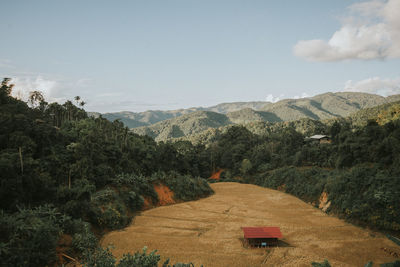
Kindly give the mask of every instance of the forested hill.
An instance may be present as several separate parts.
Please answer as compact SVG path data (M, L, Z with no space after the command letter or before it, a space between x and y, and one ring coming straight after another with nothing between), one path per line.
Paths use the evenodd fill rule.
M253 121L270 121L268 122L295 120L301 118L324 119L334 117L345 117L358 110L400 100L400 95L394 95L385 98L379 95L351 92L339 92L337 93L327 93L308 98L294 99L287 99L274 103L264 101L223 103L209 107L202 107L164 111L158 110L151 110L137 113L128 111L101 114L94 112L89 112L90 116L97 117L101 115L111 121L118 119L124 123L129 128L135 128L143 126L150 126L158 122L171 119L198 111L209 111L223 114L227 114L232 123L245 123Z
M223 126L238 124L243 125L254 123L255 124L263 122L267 123L294 121L302 119L323 120L346 117L357 112L357 111L400 100L400 95L395 95L385 98L381 96L362 93L326 93L312 98L294 99L283 100L276 103L267 103L259 110L255 110L250 108L246 108L224 114L208 111L195 111L172 119L161 121L152 125L135 128L130 130L141 135L148 135L152 137L157 141L161 141L172 140L178 138L184 138L193 139L193 135L202 135L205 131L214 132L210 128L216 129ZM228 104L222 104L225 109ZM240 107L244 106L242 102ZM258 101L257 105L261 105Z
M98 236L105 231L125 227L137 211L141 211L146 203L147 207L158 205L159 200L155 189L155 185L166 186L172 190L174 199L182 201L191 200L210 195L212 191L207 182L198 176L208 177L210 173L207 151L189 144L179 148L169 144L157 143L150 137L133 134L120 121L111 122L103 118L90 118L82 108L83 104L76 96L76 104L70 101L63 104L47 103L40 92L31 92L28 104L10 96L13 86L4 78L0 88L0 261L2 266L46 266L53 265L64 254L72 256L82 262L93 260L93 254L97 246L96 232Z
M278 133L288 128L293 128L298 132L305 136L310 136L314 134L329 134L329 128L336 122L341 123L353 129L367 125L369 121L374 121L381 125L395 120L400 119L400 101L396 101L371 108L365 108L354 113L347 117L341 118L343 117L323 120L315 120L307 118L291 121L279 122L258 121L240 124L254 134L263 136L275 133ZM235 126L235 123L217 128L209 128L206 130L193 134L191 134L176 138L169 138L170 141L189 141L194 144L210 145L222 135L227 132L230 128Z
M247 108L258 110L262 108L270 102L266 102L261 101L257 102L244 102L224 103L213 106L206 108L201 107L184 109L162 111L160 110L150 110L148 111L135 113L135 112L126 111L111 113L106 113L102 114L97 112L89 112L88 114L91 116L97 117L101 116L111 121L118 119L124 123L128 128L134 128L144 126L148 126L156 123L162 121L175 118L181 116L198 111L209 111L224 114L231 112L236 111Z

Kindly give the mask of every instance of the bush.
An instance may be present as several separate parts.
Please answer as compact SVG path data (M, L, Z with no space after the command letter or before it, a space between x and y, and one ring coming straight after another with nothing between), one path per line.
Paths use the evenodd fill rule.
M89 249L94 249L97 245L98 240L90 229L90 227L88 223L84 223L84 225L82 231L73 235L72 246L78 253L81 253Z
M311 263L312 267L331 267L331 266L328 260L325 259L324 262L320 263L316 262L313 262Z
M207 196L213 193L213 191L206 180L202 178L194 178L188 175L182 175L175 172L172 172L168 174L162 173L164 172L160 172L153 175L151 179L154 181L158 181L163 183L171 189L174 193L174 197L177 199L186 201L198 199L198 198Z
M155 250L147 254L147 247L144 247L141 253L137 251L133 255L129 253L124 255L116 265L116 258L112 254L109 248L104 249L100 247L92 250L87 250L84 254L84 261L83 263L85 267L149 267L157 267L160 260L160 255L156 254L157 251ZM171 266L168 259L163 263L162 267L194 267L193 263L177 263Z
M144 198L140 195L134 191L125 191L121 193L121 196L124 202L127 207L134 211L141 210L144 204Z
M147 254L147 247L144 247L142 253L137 252L133 255L129 254L124 254L118 265L118 267L129 267L133 266L150 267L157 267L160 260L160 255L155 254L157 251L155 250Z
M22 209L11 215L5 214L2 210L0 213L0 231L1 235L0 239L1 247L0 259L2 264L6 266L43 266L55 260L55 251L59 234L61 229L60 220L62 221L62 215L53 206L43 206L33 209Z
M117 175L116 177L112 179L111 183L119 188L124 187L126 187L133 191L138 192L142 195L151 197L154 201L156 204L158 201L158 196L154 189L151 178L150 179L145 177L141 175L137 175L133 173L128 174L124 173L124 174Z
M105 249L99 247L93 250L87 250L84 254L84 266L87 267L114 267L116 262L115 258L112 254L109 248Z

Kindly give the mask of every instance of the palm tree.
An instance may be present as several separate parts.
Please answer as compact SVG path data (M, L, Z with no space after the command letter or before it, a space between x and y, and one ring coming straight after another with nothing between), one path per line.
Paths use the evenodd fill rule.
M74 98L77 104L78 106L79 104L79 100L80 102L81 98L80 96L75 96Z

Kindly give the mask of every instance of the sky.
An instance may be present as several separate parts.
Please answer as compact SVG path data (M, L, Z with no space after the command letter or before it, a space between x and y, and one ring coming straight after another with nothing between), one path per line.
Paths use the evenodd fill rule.
M13 95L25 100L31 91L41 91L48 102L63 102L78 95L86 102L85 110L102 112L164 110L214 105L219 103L243 101L276 101L286 98L308 97L327 92L349 91L373 93L385 96L400 93L400 0L380 0L366 1L344 0L327 1L315 0L300 1L296 0L134 0L130 1L74 0L65 1L57 0L1 0L0 5L2 12L0 26L0 78L10 77L15 85Z

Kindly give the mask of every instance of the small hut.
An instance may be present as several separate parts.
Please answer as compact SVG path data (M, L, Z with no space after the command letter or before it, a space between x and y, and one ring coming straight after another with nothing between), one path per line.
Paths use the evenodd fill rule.
M329 136L325 135L315 135L308 137L304 140L309 141L321 144L330 144L332 142Z
M283 237L279 227L242 227L242 229L244 233L244 238L246 243L252 247L258 247L277 246L278 244L278 239Z

